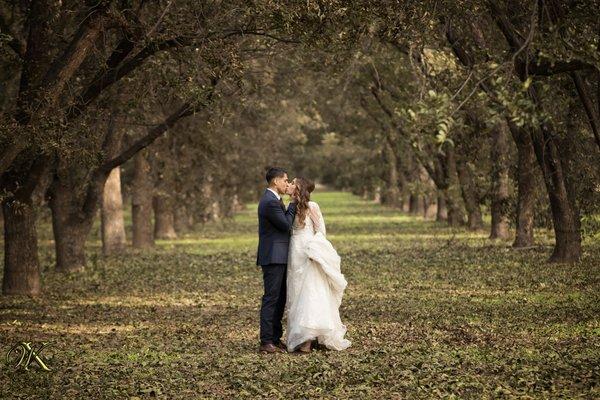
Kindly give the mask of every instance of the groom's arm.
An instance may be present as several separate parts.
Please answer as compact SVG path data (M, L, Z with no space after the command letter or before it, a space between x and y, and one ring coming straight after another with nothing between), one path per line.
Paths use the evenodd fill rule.
M278 201L273 200L268 202L266 211L265 216L277 229L285 232L289 232L292 227L293 222L296 210L296 203L292 202L289 204L288 209L284 212L281 205Z

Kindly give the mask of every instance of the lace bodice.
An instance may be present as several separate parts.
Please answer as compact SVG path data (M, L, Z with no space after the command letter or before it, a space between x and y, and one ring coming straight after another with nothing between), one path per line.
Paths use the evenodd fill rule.
M321 212L319 206L316 202L308 201L309 209L305 217L304 226L300 226L300 222L297 217L294 221L293 226L292 235L307 234L313 235L317 232L321 232L324 236L326 234L325 223Z

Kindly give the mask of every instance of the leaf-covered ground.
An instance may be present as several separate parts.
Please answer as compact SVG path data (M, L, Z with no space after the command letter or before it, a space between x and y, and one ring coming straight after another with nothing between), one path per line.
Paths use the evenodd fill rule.
M343 352L318 350L307 356L288 354L262 355L257 353L259 312L262 283L260 268L255 266L256 230L255 204L231 221L213 224L176 241L159 241L156 250L105 258L98 255L99 242L93 237L89 245L89 267L84 273L66 276L53 272L52 246L42 228L43 296L37 299L0 297L0 398L185 398L476 398L596 398L600 396L600 238L586 238L584 261L577 265L546 265L552 239L547 233L537 233L538 249L513 251L509 242L490 242L485 232L469 233L371 204L345 193L331 192L315 196L324 213L329 237L342 257L342 271L349 282L340 311L353 347ZM54 371L44 372L34 365L27 371L13 371L3 363L7 349L20 340L37 342L48 341L54 345L43 352Z

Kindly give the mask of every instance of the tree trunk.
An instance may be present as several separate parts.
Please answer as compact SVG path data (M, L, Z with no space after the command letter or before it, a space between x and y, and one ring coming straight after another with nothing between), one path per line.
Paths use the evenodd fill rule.
M82 271L86 265L85 244L91 228L91 222L77 220L71 217L68 212L56 208L52 210L53 218L53 231L55 238L56 262L56 270L62 272L71 272Z
M445 154L437 157L440 159L445 182L445 191L447 210L447 221L449 226L456 226L464 224L464 214L461 208L460 199L460 185L458 181L457 170L453 146L447 143L444 147Z
M507 239L509 236L509 220L508 216L509 206L509 173L508 156L509 148L507 128L506 122L500 122L492 131L491 143L492 175L491 231L490 236L491 239Z
M107 255L120 252L126 247L126 240L125 227L123 213L123 202L121 190L120 167L116 167L111 171L105 184L102 198L101 211L101 225L102 247L103 254Z
M409 213L415 215L419 214L419 196L415 194L410 194L409 199Z
M434 219L436 215L436 210L437 208L435 203L432 197L425 196L424 199L425 209L424 214L424 218L427 219Z
M381 188L382 187L378 186L375 188L373 200L376 203L380 204L381 202Z
M239 188L235 188L237 189L232 197L232 209L234 213L236 213L241 211L245 209L245 205L240 201L238 194Z
M431 163L419 159L420 163L425 169L437 189L438 203L436 214L436 221L442 220L447 221L448 225L453 226L463 223L464 216L460 207L460 188L458 183L455 158L454 157L454 147L447 143L443 144L444 152L437 152Z
M417 202L417 211L416 215L424 216L425 212L426 203L425 196L421 195L416 197L418 198Z
M426 169L421 165L417 163L419 172L419 183L421 187L421 191L420 212L424 219L427 219L429 215L428 213L434 213L431 215L435 215L435 211L432 206L434 201L430 201L428 194L427 188L430 184L435 185L435 184L431 179Z
M516 235L513 244L514 248L527 247L534 245L534 215L535 193L536 188L535 181L536 158L530 134L526 131L518 127L509 121L508 124L512 136L517 148L518 161L517 192Z
M579 261L581 254L581 239L579 213L575 205L571 201L568 191L567 177L563 165L569 163L569 159L561 159L561 154L552 133L547 126L542 126L540 130L534 130L532 138L537 159L542 170L550 202L556 243L549 262L574 262Z
M474 184L471 172L464 161L459 161L457 164L457 171L461 189L462 196L468 216L467 223L470 230L477 230L483 228L483 223L480 205L479 197L477 194Z
M464 225L464 213L460 209L457 204L453 202L453 200L448 199L447 204L448 211L447 214L447 221L449 226L454 226Z
M2 205L4 220L4 261L3 294L13 294L36 295L41 292L41 287L36 226L36 214L33 199L33 193L48 171L49 159L40 155L31 164L26 162L17 164L10 170L1 175L3 186L0 188L4 194Z
M52 224L55 242L56 262L56 270L62 272L69 272L80 271L84 269L86 264L85 245L86 240L92 226L93 218L81 216L79 204L74 189L62 183L57 176L50 189L50 198L49 203L52 214Z
M398 169L399 195L399 201L398 208L403 211L408 211L408 189L407 185L408 185L407 179L404 172L399 163Z
M134 248L146 248L154 246L154 241L152 221L152 198L153 186L150 177L150 168L147 159L147 150L145 149L134 155L134 171L132 193L132 210L133 238L132 240Z
M8 198L2 202L4 221L4 272L2 292L6 295L12 294L33 295L38 295L41 291L39 262L38 257L37 236L35 224L36 220L35 213L31 199L20 199Z
M567 126L567 136L563 138L557 138L556 141L560 163L563 173L567 204L571 207L566 219L570 219L571 225L563 225L569 228L561 238L564 244L562 248L554 250L555 261L560 262L566 261L569 262L578 261L581 257L581 231L580 210L577 198L577 188L574 180L577 173L573 160L577 157L576 140L573 138L576 127L574 121L575 109L575 105L571 103L568 115ZM560 237L557 233L557 242Z
M443 193L438 193L437 198L436 220L436 221L440 222L443 221L447 221L448 216L447 215L446 199Z
M218 221L222 215L218 199L219 199L218 188L215 188L213 176L207 175L202 185L202 193L204 205L204 222L211 221ZM375 190L374 195L374 201L382 205L381 187L378 186Z
M386 157L388 170L387 179L387 187L384 193L385 193L382 199L384 203L392 207L398 207L400 202L399 180L398 175L398 166L397 157L393 147L389 140L387 140L385 146Z
M153 199L153 206L155 219L154 232L154 237L157 239L174 239L177 237L174 226L174 221L173 208L169 196L162 194L156 194Z
M212 221L218 221L222 218L222 213L220 204L218 200L214 200L210 205L210 213L211 217L210 217Z
M599 150L600 150L600 113L595 108L587 89L587 85L584 79L579 72L572 72L571 75L578 93L581 102L584 107L592 132ZM598 84L600 86L600 80ZM598 106L600 109L600 104Z
M187 207L179 205L175 207L174 216L174 225L177 236L188 232L191 230L193 224L192 215L188 213Z

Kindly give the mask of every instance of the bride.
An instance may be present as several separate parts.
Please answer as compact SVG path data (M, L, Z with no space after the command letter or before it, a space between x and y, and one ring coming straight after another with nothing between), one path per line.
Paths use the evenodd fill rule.
M351 342L344 338L347 329L340 319L339 310L344 290L348 284L340 269L340 257L325 236L326 232L324 220L318 204L310 200L310 194L316 186L307 179L299 177L294 179L289 189L293 192L292 197L297 200L297 209L289 246L286 297L287 319L287 347L290 352L297 350L304 353L310 352L312 340L317 339L318 343L325 345L328 349L343 350L350 346Z

